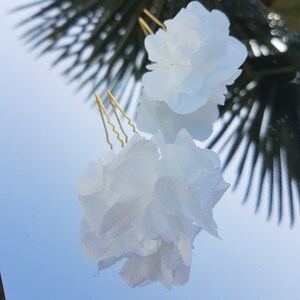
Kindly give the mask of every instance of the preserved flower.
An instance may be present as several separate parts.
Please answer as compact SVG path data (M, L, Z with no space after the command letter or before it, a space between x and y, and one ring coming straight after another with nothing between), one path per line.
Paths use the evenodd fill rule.
M160 29L154 34L146 37L145 44L149 59L153 63L148 66L149 72L145 73L142 80L145 92L156 101L165 102L176 114L189 114L204 106L208 101L216 104L224 104L226 85L231 84L242 73L238 69L247 56L247 51L244 45L229 34L229 21L223 13L217 10L208 11L198 1L193 1L184 8L172 19L165 22L166 31Z
M217 155L210 150L202 149L196 146L188 132L183 128L173 143L166 143L160 132L149 140L142 138L139 134L135 134L132 138L117 155L111 150L102 162L91 164L79 182L78 191L80 202L84 211L84 217L81 227L81 243L86 256L90 259L99 259L99 269L109 266L124 258L128 259L120 273L127 283L132 286L139 286L158 280L169 289L174 284L181 284L187 281L192 260L192 251L194 238L200 230L204 230L217 237L217 226L213 219L212 210L228 187L221 174L220 162Z

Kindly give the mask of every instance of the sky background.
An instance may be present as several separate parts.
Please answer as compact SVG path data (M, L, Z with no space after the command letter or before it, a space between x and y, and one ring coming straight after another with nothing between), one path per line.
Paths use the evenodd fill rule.
M158 283L139 289L131 289L122 280L118 274L121 264L97 274L97 262L88 263L80 247L79 229L82 212L77 199L76 188L78 180L88 163L103 157L107 150L100 118L96 110L84 102L86 93L74 94L74 86L66 86L60 68L51 69L52 55L36 60L37 53L29 52L29 48L18 39L22 31L13 29L22 14L9 15L8 10L25 1L13 0L0 3L0 34L1 38L0 61L0 191L0 267L7 300L71 300L129 299L158 300L162 299L245 300L284 300L299 300L300 242L300 221L291 231L287 219L278 227L275 218L268 222L264 221L266 209L254 216L254 202L241 206L241 190L236 192L228 191L217 206L214 214L222 240L218 240L206 233L201 233L196 239L190 280L186 285L167 291ZM225 175L227 181L233 180L236 174L232 168Z

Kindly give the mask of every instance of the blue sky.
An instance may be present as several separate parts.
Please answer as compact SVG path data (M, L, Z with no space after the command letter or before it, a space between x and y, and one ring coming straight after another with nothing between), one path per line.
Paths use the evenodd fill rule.
M299 223L291 231L287 222L278 227L274 219L266 223L264 213L253 215L253 204L241 205L240 192L228 192L215 209L215 217L223 240L218 240L202 232L196 240L190 282L184 286L167 291L157 283L141 289L129 289L118 275L120 264L97 275L97 264L87 262L80 248L79 229L82 212L77 200L76 187L79 178L88 163L103 156L107 150L98 112L84 102L85 94L73 94L74 87L66 86L64 78L60 76L60 68L52 70L50 66L53 57L49 56L36 60L36 53L28 52L28 47L19 40L20 31L12 29L21 15L9 15L6 11L25 1L13 0L0 4L0 29L1 39L0 72L1 84L0 107L0 170L1 190L0 207L0 268L8 300L49 300L148 299L185 299L222 300L299 299L299 278L300 260ZM233 168L226 175L228 182L235 177Z

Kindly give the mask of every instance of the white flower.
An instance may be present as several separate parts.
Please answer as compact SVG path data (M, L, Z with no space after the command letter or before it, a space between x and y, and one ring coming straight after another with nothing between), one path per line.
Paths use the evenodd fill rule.
M127 260L119 273L127 284L132 287L141 287L147 284L157 281L161 282L166 288L171 289L173 285L182 285L188 281L190 272L190 266L186 266L178 253L174 247L173 243L167 243L163 241L157 252L149 256L145 256L131 255ZM114 258L103 260L99 262L99 270L106 268L119 261L123 258Z
M149 255L156 251L159 245L156 241L147 240L141 233L131 226L132 219L148 200L145 196L151 193L153 187L155 176L155 170L151 163L158 158L157 148L153 142L143 139L140 135L136 134L117 155L110 151L103 162L95 163L90 164L85 173L80 180L78 187L78 193L80 201L84 211L84 219L82 223L82 245L87 257L91 260L102 257L118 257L126 253L134 253L144 255Z
M140 130L151 134L155 134L161 130L164 136L164 139L168 142L173 142L181 129L185 128L193 138L202 141L208 138L212 132L213 124L217 119L219 115L219 111L217 105L209 101L200 108L193 112L188 114L179 114L170 109L166 103L154 100L145 93L140 97L140 102L137 110L136 123L139 129Z
M216 154L209 150L204 150L196 146L186 130L181 130L173 144L166 144L160 133L149 141L136 134L116 156L112 151L103 162L91 164L79 183L78 192L81 204L84 210L84 216L81 229L81 238L82 246L88 258L100 260L99 269L105 268L123 258L128 258L120 274L130 286L138 286L158 280L168 288L175 284L181 284L187 281L192 258L192 246L195 236L202 229L218 237L217 227L213 219L212 212L213 208L229 185L223 180L220 167L220 162Z
M159 30L153 35L146 37L145 44L149 59L154 63L147 67L152 71L145 73L142 80L146 94L155 100L165 102L176 114L189 114L203 106L209 101L216 104L223 104L226 91L226 85L231 84L239 75L241 71L238 69L248 55L245 46L236 39L229 35L229 22L226 16L219 10L207 11L199 2L195 1L188 4L187 8L182 10L171 20L165 22L167 31Z

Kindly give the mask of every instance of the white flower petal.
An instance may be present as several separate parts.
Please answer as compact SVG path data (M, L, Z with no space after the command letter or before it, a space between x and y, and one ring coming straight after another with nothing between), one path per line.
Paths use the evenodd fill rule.
M190 237L185 234L183 234L182 233L181 238L176 244L178 250L181 256L183 261L186 266L190 266L192 262L192 240L190 240Z
M131 226L131 222L137 213L141 208L141 199L137 198L138 199L133 199L129 202L118 202L113 205L106 213L101 226L101 233L110 238L114 238L128 230Z
M210 16L210 12L198 1L192 1L187 5L186 10L190 12L196 16L197 18L204 19L204 20L209 18Z
M229 32L229 28L230 24L228 19L226 15L220 11L218 10L212 10L210 16L210 28L215 31L219 32L223 34L228 34Z
M188 282L190 274L190 266L188 266L181 264L183 265L180 265L176 268L173 271L173 284L176 285L182 285Z
M128 260L124 265L119 273L125 282L131 287L136 287L141 286L146 282L148 282L148 279L146 269L147 265L141 261L137 259L128 259Z
M98 271L104 270L104 269L108 268L117 263L121 260L122 260L122 257L111 257L106 259L105 259L98 262Z
M145 94L141 98L137 113L137 117L136 122L139 129L144 132L155 134L160 130L162 131L166 142L173 142L181 129L184 128L188 131L193 138L202 141L208 138L212 131L212 124L217 120L219 113L217 106L213 102L208 102L200 108L194 112L189 114L177 114L172 110L163 102L155 101Z
M149 59L153 62L162 62L166 63L169 62L170 58L172 58L176 55L175 50L176 52L176 44L175 42L168 33L160 29L159 29L155 36L153 35L148 35L145 39L145 47L147 51L149 54Z
M101 191L102 187L102 164L91 163L87 168L84 174L81 178L78 185L77 189L77 193L82 196L86 196L92 194L90 193L95 193Z
M92 260L100 258L105 252L109 246L108 247L108 242L104 237L100 239L96 236L96 234L92 232L85 218L83 218L81 222L80 232L81 240L81 246L83 251L88 259L88 260L92 261Z

